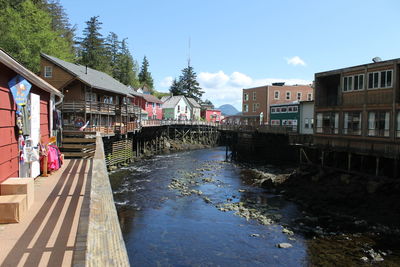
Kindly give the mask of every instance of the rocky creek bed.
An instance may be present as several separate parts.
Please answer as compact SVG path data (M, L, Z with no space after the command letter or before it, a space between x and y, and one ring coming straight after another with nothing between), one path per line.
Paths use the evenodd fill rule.
M263 166L249 167L244 173L245 178L255 185L260 186L272 192L283 195L288 199L296 202L302 207L304 216L293 220L293 232L302 233L307 239L311 266L358 266L362 265L387 266L400 266L400 181L391 179L364 177L334 172L321 172L311 168L302 170L296 169L277 169L272 166L267 167Z

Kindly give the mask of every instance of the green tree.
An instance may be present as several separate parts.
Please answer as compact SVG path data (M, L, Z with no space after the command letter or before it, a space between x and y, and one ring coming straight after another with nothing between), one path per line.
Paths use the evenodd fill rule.
M142 87L145 86L153 92L154 85L153 84L153 79L150 72L148 71L149 65L149 63L146 56L145 55L142 63L141 68L139 75L138 74L140 84Z
M184 95L185 92L184 91L181 85L180 81L175 78L172 83L169 90L172 95Z
M121 50L118 56L118 60L117 63L119 70L119 75L115 78L117 79L122 83L126 85L130 85L131 87L136 88L140 86L137 76L137 64L134 60L128 48L126 39L124 39L121 44Z
M204 92L197 81L197 76L192 66L188 65L188 67L187 67L182 70L182 74L179 78L179 80L174 79L169 91L175 95L183 95L194 99L198 102L201 103L201 98Z
M119 79L121 75L121 71L119 63L120 63L121 49L121 41L119 41L118 36L114 32L110 32L106 39L107 54L109 58L109 62L111 69L111 74L113 78Z
M33 71L38 73L40 66L40 51L68 61L73 61L74 55L71 51L70 44L65 39L52 29L52 20L50 15L45 11L34 4L29 0L24 1L19 4L12 3L12 5L7 3L7 1L2 0L0 4L3 8L0 9L0 46L4 49L19 61Z
M79 63L94 69L111 74L111 70L110 65L108 61L108 56L106 47L104 39L100 32L102 23L99 20L99 16L94 16L89 19L89 21L86 21L86 27L83 32L84 37L80 39L80 56Z

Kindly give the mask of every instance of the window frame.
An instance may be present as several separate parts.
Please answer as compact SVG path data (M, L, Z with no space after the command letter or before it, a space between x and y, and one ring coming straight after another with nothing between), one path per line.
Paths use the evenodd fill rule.
M248 93L244 93L244 101L248 101L249 99L249 97Z
M44 66L44 78L50 78L54 77L52 75L53 71L53 67L51 66ZM49 74L50 72L50 76Z
M368 80L367 89L370 90L381 89L392 88L393 86L393 69L387 69L385 70L369 72L368 73ZM384 75L385 77L384 78L386 81L383 87L382 84L382 74L385 73ZM388 76L389 78L388 73L390 73L390 85L388 85ZM369 83L372 83L372 87L370 87L371 84ZM372 76L372 81L370 80L371 78Z
M299 100L300 101L302 97L302 92L297 92L297 100Z
M275 92L274 90L274 98L275 100L279 100L280 98L280 91L276 90Z
M284 99L288 100L291 100L291 91L286 91L286 98Z
M256 92L253 92L253 100L256 100Z

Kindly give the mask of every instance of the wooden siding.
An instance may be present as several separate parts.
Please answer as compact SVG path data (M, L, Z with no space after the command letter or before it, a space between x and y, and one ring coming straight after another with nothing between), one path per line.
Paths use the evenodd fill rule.
M10 177L18 177L18 148L16 135L15 130L15 113L16 107L10 91L8 88L8 81L13 78L16 74L0 63L0 182Z
M41 58L41 62L40 77L55 87L55 88L60 89L64 87L67 83L71 82L74 78L75 77L63 69L59 67L53 63L42 57ZM51 78L45 78L44 75L44 70L45 66L51 66L53 69Z
M15 115L16 107L11 93L8 87L8 81L13 78L17 74L0 63L0 182L10 177L18 177L19 173L19 157L17 137L18 135L15 123L16 122ZM45 141L47 142L50 134L49 121L49 105L50 93L47 92L40 89L33 84L30 92L40 95L40 127L41 135L43 135Z

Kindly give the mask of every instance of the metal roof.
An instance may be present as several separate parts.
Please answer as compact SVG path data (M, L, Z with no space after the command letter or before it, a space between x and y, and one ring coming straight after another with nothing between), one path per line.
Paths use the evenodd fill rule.
M172 96L162 104L162 108L164 109L165 108L174 108L182 98L183 98L186 103L188 102L185 98L184 96Z
M201 108L200 104L194 99L192 98L187 98L188 101L191 106L197 108Z
M163 102L161 100L154 96L149 94L143 94L139 96L143 98L148 102L157 103L162 104Z
M41 53L44 58L50 61L68 72L84 83L94 88L112 92L119 94L126 95L130 94L136 96L141 94L136 92L131 88L121 83L107 74L103 72L81 65L68 62L62 60L52 56Z
M54 87L38 76L26 68L9 55L3 50L0 47L0 62L6 66L22 76L30 82L41 89L54 94L60 97L63 97L63 94L58 90Z

